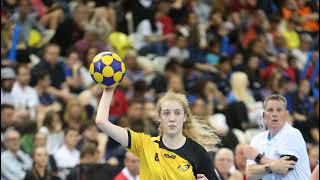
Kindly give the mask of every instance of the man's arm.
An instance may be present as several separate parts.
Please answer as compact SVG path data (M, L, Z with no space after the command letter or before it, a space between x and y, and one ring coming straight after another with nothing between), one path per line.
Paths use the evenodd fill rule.
M272 160L265 156L264 157L263 155L258 164L247 165L246 169L246 173L250 180L251 179L258 179L268 174L267 169L268 167L270 170L270 172L285 175L289 172L289 168L293 168L295 165L295 161L291 161L290 162L289 157L286 156L276 160ZM247 159L254 160L256 160L256 158L259 153L256 149L251 146L247 145L245 149L245 152Z

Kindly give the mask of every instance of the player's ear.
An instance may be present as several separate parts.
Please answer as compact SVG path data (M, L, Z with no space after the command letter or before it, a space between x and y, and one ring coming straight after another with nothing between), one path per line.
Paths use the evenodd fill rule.
M263 111L262 117L264 118L265 117L265 113Z

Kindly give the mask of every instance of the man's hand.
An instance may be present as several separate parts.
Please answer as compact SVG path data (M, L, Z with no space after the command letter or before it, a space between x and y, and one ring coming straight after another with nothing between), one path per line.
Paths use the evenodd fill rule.
M251 160L255 160L255 159L259 153L258 150L249 145L246 145L244 151L246 158Z
M271 166L272 171L278 174L285 175L288 173L289 169L290 168L294 168L294 167L296 163L295 161L289 160L289 158L290 157L287 156L283 157L277 160L275 160L270 163L270 168Z

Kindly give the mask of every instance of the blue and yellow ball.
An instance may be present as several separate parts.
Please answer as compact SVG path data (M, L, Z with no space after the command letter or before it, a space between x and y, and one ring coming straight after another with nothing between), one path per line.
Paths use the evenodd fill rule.
M93 59L89 69L90 74L94 81L99 85L104 88L113 88L117 86L122 80L125 74L126 69L125 68L125 64L117 54L112 52L102 52L98 54L93 58Z

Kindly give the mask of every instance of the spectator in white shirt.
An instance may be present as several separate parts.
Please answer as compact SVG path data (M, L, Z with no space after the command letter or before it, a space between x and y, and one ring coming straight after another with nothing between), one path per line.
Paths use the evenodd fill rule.
M248 160L246 169L247 175L249 179L260 179L267 180L271 179L284 180L289 180L293 179L306 180L310 178L311 174L306 146L306 144L300 131L294 128L285 122L289 119L289 113L287 109L287 101L283 96L276 94L267 97L264 102L264 109L263 116L268 130L258 134L252 140L250 146L246 146L245 152ZM287 156L282 157L283 155Z
M65 130L64 143L54 154L54 157L57 163L57 166L59 170L59 175L63 180L69 173L70 169L76 166L79 162L80 157L80 153L76 148L77 143L80 139L79 133L76 129L69 128Z
M16 101L15 102L15 107L18 112L17 113L17 117L23 119L27 119L29 116L32 120L33 119L35 118L37 105L39 105L39 101L38 96L35 90L35 89L28 85L30 80L30 68L26 65L22 65L17 68L17 81L14 83L12 91L12 95L18 100Z
M17 180L21 180L25 178L26 172L26 171L31 169L32 165L32 161L30 157L20 149L20 136L19 132L13 129L7 129L7 130L4 135L4 143L7 150L2 153L1 154L1 179Z

